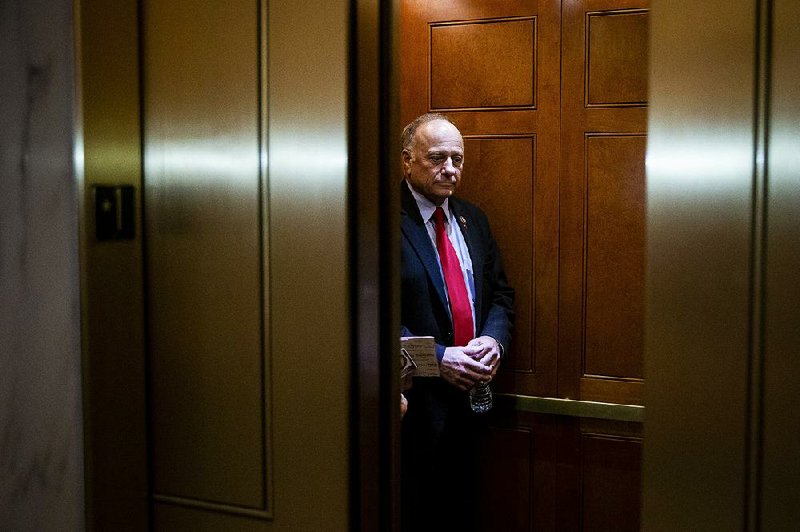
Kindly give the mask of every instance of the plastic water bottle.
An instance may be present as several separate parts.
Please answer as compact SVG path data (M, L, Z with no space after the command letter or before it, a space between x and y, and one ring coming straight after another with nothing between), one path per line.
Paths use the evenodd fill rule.
M492 393L488 382L479 382L469 391L470 404L472 411L476 413L481 414L488 412L492 407Z

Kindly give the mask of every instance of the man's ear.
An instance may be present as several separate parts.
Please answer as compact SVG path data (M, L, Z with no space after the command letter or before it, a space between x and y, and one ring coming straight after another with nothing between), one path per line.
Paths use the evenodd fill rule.
M413 157L408 149L403 149L401 155L404 175L408 175L410 172L410 167Z

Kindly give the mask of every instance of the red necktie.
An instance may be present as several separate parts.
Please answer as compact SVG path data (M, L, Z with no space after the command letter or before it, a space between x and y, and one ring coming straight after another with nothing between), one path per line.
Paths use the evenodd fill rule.
M465 346L473 337L473 321L471 308L462 270L458 257L446 232L444 222L444 212L441 207L437 207L434 213L435 228L437 248L447 289L453 321L454 335L454 346Z

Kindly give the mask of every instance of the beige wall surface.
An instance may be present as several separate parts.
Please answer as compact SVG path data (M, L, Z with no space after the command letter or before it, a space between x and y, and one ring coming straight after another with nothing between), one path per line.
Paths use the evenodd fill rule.
M75 531L83 530L83 445L81 416L78 218L76 175L73 166L74 61L72 1L6 0L0 3L0 191L0 530Z

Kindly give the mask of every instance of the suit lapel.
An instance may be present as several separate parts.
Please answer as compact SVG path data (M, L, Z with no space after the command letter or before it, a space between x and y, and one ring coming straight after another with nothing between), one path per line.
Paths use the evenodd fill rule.
M401 213L401 229L404 235L408 240L424 267L432 283L443 306L447 309L447 302L444 285L437 260L436 253L415 201L404 180L401 185L402 208Z

